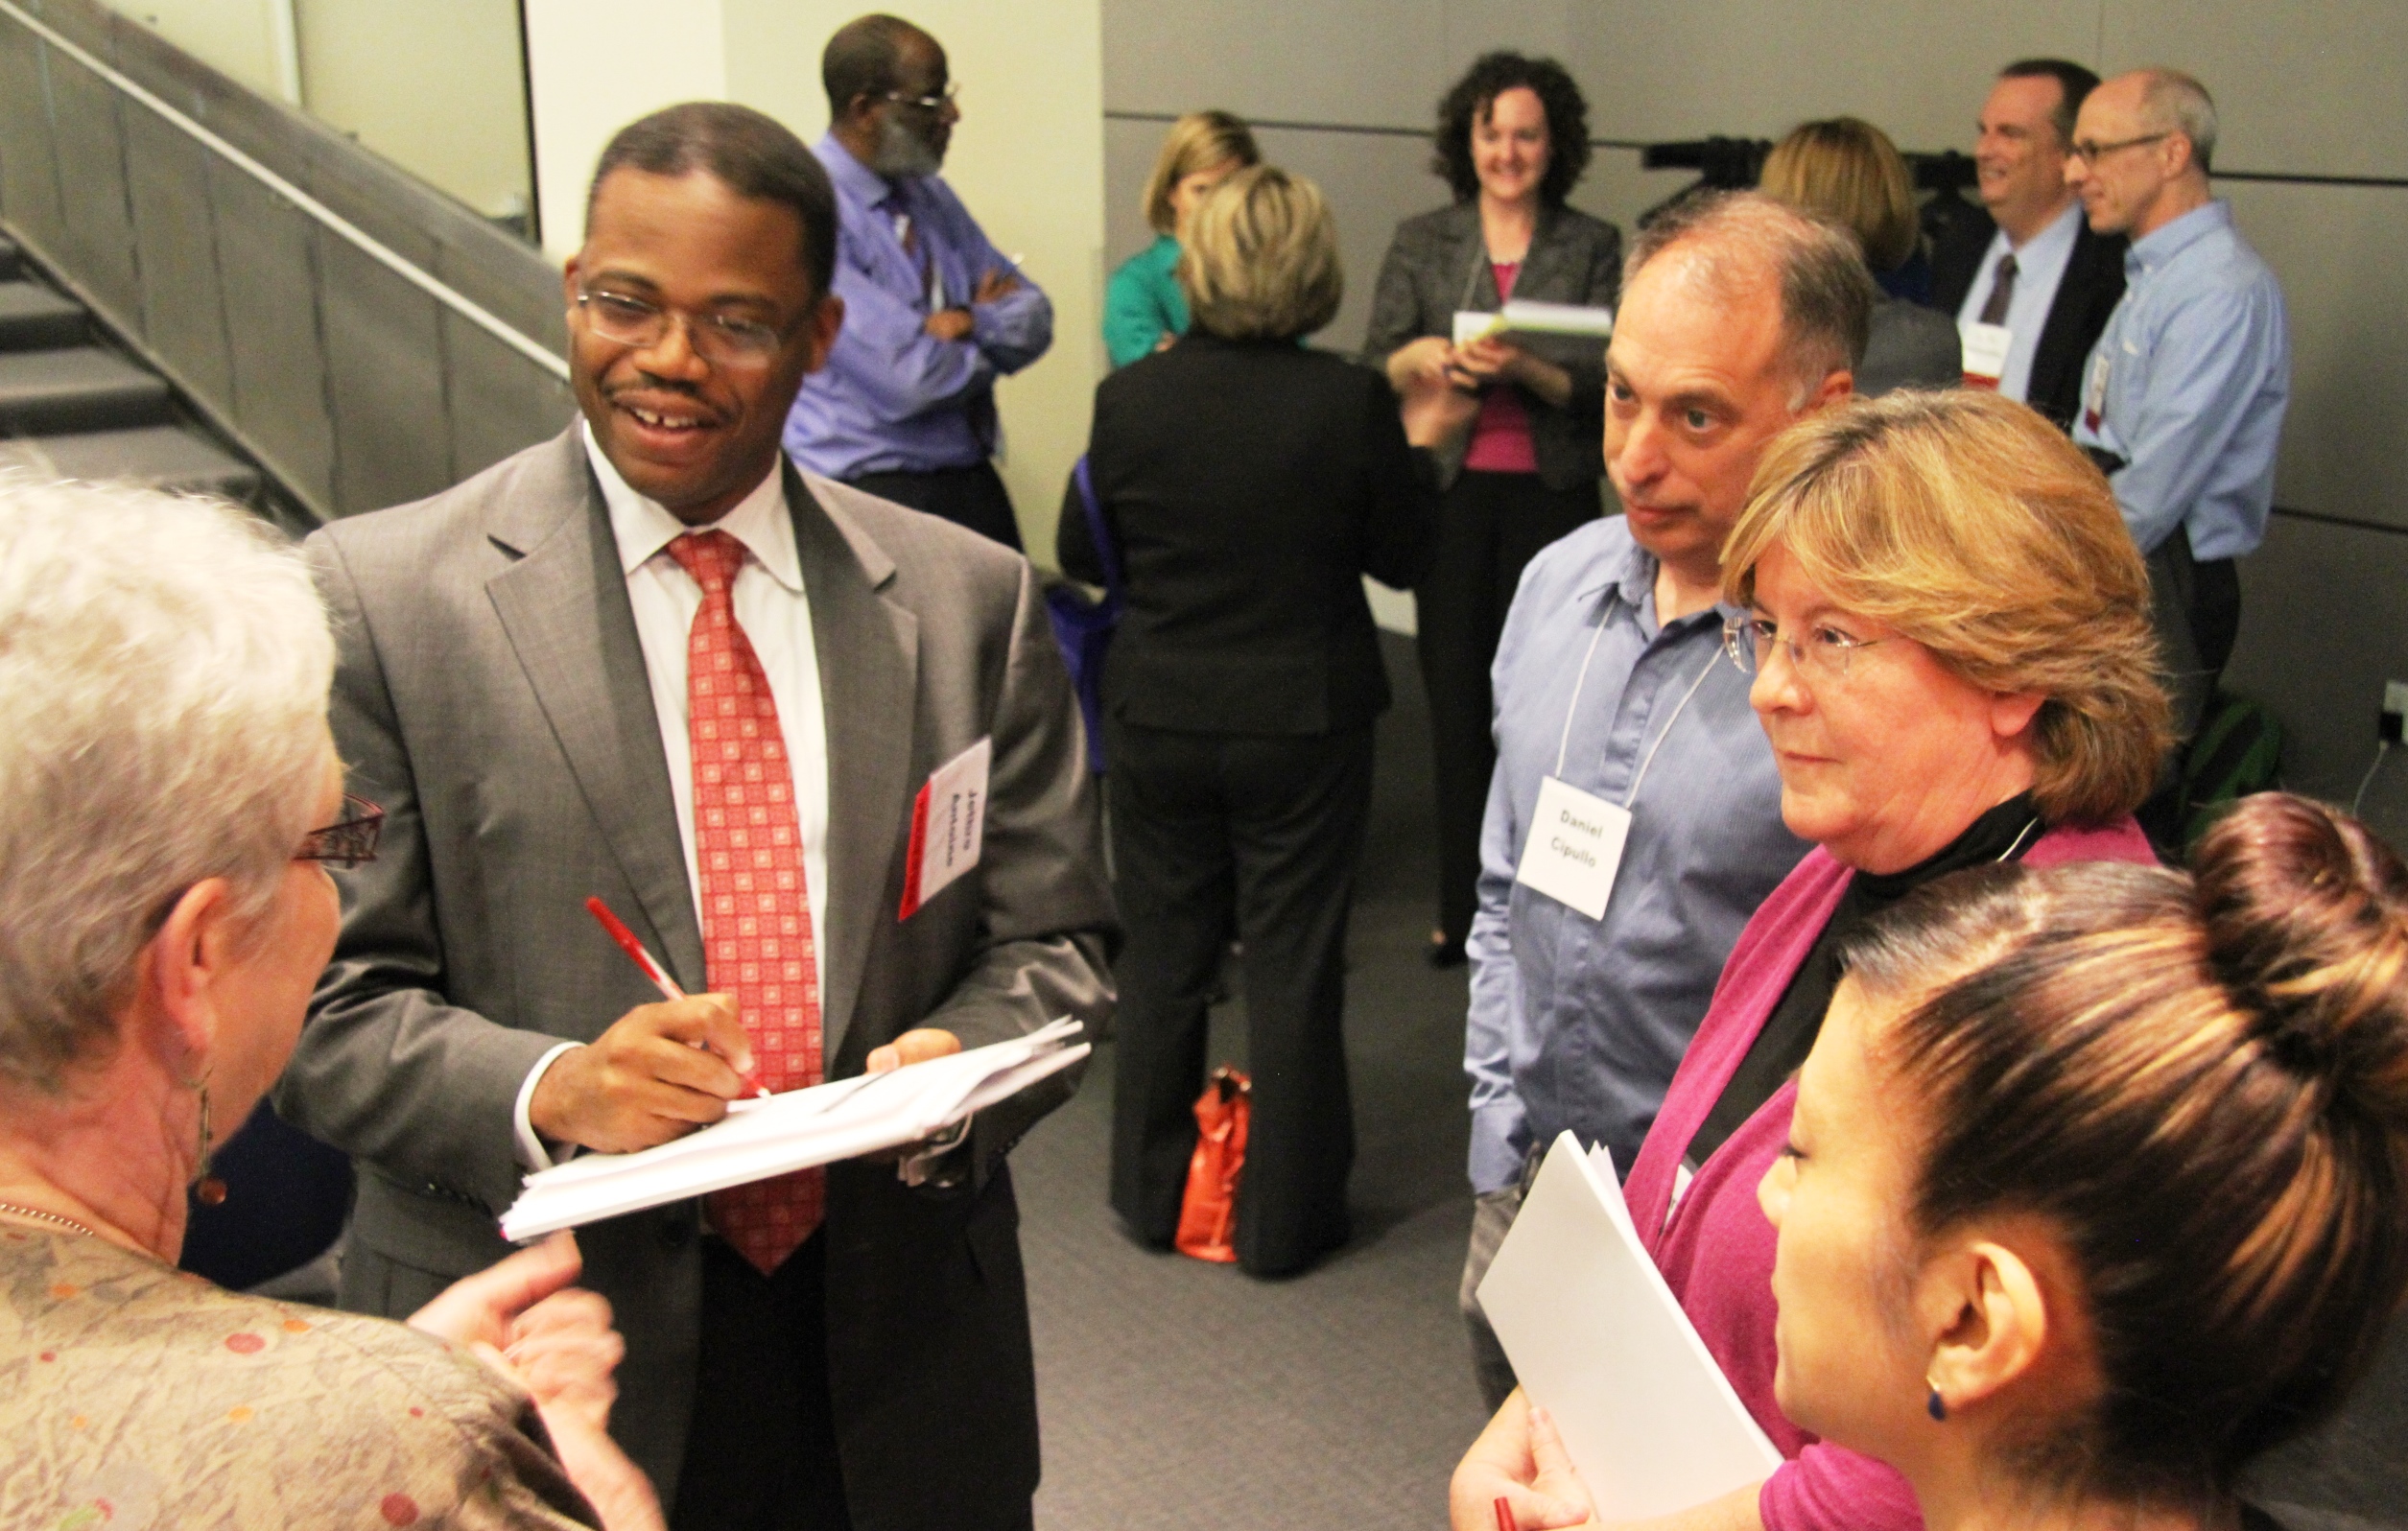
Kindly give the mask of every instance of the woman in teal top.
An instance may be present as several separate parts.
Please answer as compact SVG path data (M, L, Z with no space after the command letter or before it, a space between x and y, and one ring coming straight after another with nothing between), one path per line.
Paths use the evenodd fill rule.
M1228 112L1207 109L1180 117L1168 133L1145 192L1144 213L1159 237L1148 247L1124 262L1112 273L1107 290L1102 332L1111 365L1118 368L1166 346L1187 331L1190 318L1186 300L1173 276L1181 249L1180 235L1195 204L1233 171L1260 163L1260 154L1247 125Z

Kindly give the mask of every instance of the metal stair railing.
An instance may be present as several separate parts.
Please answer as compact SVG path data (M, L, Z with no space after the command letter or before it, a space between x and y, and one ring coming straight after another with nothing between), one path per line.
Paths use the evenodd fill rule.
M560 274L539 252L310 117L251 92L93 0L0 0L0 224L219 429L241 443L319 520L430 495L560 428L572 415Z

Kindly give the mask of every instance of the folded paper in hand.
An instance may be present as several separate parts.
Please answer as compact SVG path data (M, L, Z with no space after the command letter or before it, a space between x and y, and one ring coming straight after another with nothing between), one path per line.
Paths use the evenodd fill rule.
M804 1168L920 1142L1088 1056L1090 1044L1073 1041L1081 1025L1066 1017L1025 1036L875 1074L867 1074L767 1097L733 1102L723 1121L641 1153L587 1155L527 1177L522 1194L502 1218L502 1233L512 1242Z
M1507 300L1499 313L1457 312L1453 318L1453 343L1460 346L1487 337L1519 334L1567 336L1603 340L1611 338L1615 314L1608 308L1527 300Z
M1608 1152L1602 1146L1583 1155L1571 1132L1555 1142L1478 1290L1479 1303L1530 1399L1552 1413L1570 1455L1607 1519L1642 1519L1692 1507L1766 1477L1782 1461L1700 1339L1639 1238Z

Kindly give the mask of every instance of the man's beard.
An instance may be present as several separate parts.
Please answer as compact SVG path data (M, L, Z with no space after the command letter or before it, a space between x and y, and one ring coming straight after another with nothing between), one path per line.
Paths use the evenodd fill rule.
M889 112L882 120L877 143L869 168L881 176L891 177L925 177L934 175L941 169L942 155L934 150L924 136L903 122L899 113Z

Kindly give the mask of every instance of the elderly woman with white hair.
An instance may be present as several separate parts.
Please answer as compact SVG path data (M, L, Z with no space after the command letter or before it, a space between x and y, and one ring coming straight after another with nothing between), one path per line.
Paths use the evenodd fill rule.
M176 1269L192 1185L208 1200L210 1145L242 1122L285 1064L338 929L338 895L327 870L373 858L381 815L346 796L325 716L333 645L305 567L239 511L147 491L0 483L0 1524L58 1526L118 1519L161 1525L652 1526L661 1521L649 1486L604 1433L620 1344L601 1299L566 1288L578 1263L565 1236L456 1284L405 1327L226 1292Z

